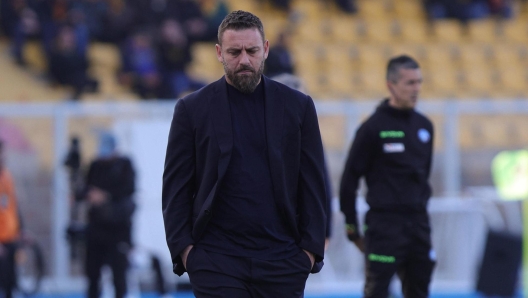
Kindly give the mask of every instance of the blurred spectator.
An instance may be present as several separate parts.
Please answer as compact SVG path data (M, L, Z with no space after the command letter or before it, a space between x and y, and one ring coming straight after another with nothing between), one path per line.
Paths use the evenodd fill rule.
M124 298L127 292L126 275L128 264L128 253L132 244L131 235L132 217L135 207L132 196L135 190L135 173L130 159L119 155L116 150L116 140L110 133L101 133L99 140L99 148L98 157L90 164L85 181L86 188L85 193L85 198L89 205L88 216L88 226L86 240L86 272L89 284L87 298L98 298L100 294L100 287L101 267L106 264L112 269L116 298Z
M75 30L72 27L66 26L60 30L56 39L56 43L50 56L49 65L49 70L52 80L56 83L73 87L74 91L73 95L73 99L77 100L83 92L96 92L98 87L98 82L92 78L88 76L87 72L89 64L86 54L86 49L79 46L77 42Z
M15 194L14 183L10 173L5 167L4 160L5 149L4 144L0 139L0 294L4 293L2 297L9 298L13 297L13 291L17 284L15 268L15 259L16 243L19 239L21 235L21 220L17 203L17 199Z
M429 18L432 19L453 18L458 19L463 22L466 22L473 19L480 19L488 17L493 13L502 17L511 17L512 15L511 0L424 0L425 8Z
M513 1L511 0L488 0L490 8L491 13L498 16L506 18L510 18L513 17Z
M225 17L230 11L228 5L222 0L197 0L199 4L207 25L207 27L201 38L202 41L206 41L217 42L217 34L218 28Z
M357 7L355 1L356 0L335 0L335 2L339 9L340 9L344 12L352 14L353 13L357 12Z
M77 0L72 3L72 8L78 11L79 18L82 18L87 27L90 39L95 40L100 40L106 28L103 27L103 20L108 10L108 4L106 0Z
M180 23L174 19L168 19L162 24L161 31L161 39L158 45L159 66L163 77L163 84L162 91L160 95L161 98L173 98L177 97L184 92L194 91L206 85L204 83L195 81L186 74L186 66L192 61L190 43Z
M125 0L108 0L108 9L102 20L102 26L104 29L100 38L101 41L114 43L120 45L127 37L130 33L131 28L133 27L134 15L133 9L129 6Z
M12 48L12 53L17 64L24 66L27 64L23 55L25 45L28 38L32 38L41 37L43 49L48 59L52 50L55 37L59 28L70 23L70 2L67 0L12 0L14 11L18 14L11 33L13 45Z
M25 1L21 0L0 0L0 24L3 34L8 37L12 37L14 28L18 22L21 9L25 6Z
M275 45L271 46L269 50L268 57L265 61L265 75L270 77L278 75L285 73L294 74L294 68L293 64L292 57L288 48L287 33L283 32L279 34L278 39Z
M122 69L119 74L119 78L122 83L129 86L144 99L151 98L159 98L161 88L162 78L157 65L157 54L150 35L147 31L141 31L134 34L126 41L125 45L122 49Z
M198 3L196 0L170 0L168 4L166 17L171 18L175 18L181 23L191 42L194 41L202 40L208 29L208 25L202 13L202 11Z

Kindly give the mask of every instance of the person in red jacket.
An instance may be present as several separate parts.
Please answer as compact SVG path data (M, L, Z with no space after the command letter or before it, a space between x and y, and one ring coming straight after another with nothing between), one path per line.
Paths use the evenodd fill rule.
M4 161L4 144L0 139L0 293L5 292L3 297L8 298L13 297L13 290L16 286L15 261L15 256L16 244L21 234L21 224L18 209L13 180L9 171L5 168Z

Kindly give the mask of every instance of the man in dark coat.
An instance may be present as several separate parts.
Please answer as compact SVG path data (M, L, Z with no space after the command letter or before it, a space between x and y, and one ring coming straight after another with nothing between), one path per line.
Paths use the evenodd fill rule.
M224 65L225 77L179 100L176 106L169 136L163 179L162 205L167 242L174 265L174 272L180 275L187 271L196 297L302 297L308 275L319 271L322 265L326 228L326 204L323 149L314 104L309 96L262 76L263 67L269 48L260 19L248 12L236 11L226 16L219 29L219 42L216 46L217 59Z

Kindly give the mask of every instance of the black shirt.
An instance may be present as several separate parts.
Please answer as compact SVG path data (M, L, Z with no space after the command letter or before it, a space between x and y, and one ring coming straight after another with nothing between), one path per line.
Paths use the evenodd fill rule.
M267 150L265 119L264 89L262 81L252 94L244 94L228 84L228 98L230 106L233 131L233 147L229 166L220 186L213 210L213 215L202 238L197 245L211 251L228 255L272 260L289 257L299 250L282 219L275 203Z

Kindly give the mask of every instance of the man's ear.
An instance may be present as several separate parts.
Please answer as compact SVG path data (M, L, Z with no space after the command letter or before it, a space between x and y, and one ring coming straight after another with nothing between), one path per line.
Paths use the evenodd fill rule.
M391 94L393 94L393 88L392 84L394 84L389 80L387 80L386 83L388 89Z
M267 39L264 43L264 59L267 59L269 51L269 42Z
M219 62L223 63L223 59L221 49L221 45L217 44L215 46L217 58Z

